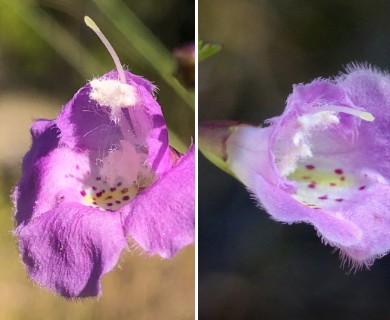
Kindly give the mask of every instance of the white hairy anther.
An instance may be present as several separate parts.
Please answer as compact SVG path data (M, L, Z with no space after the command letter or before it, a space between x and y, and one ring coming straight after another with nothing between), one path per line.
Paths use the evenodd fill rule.
M111 79L95 79L90 82L91 87L90 98L96 101L100 105L109 107L111 110L111 120L118 122L120 118L121 112L121 108L126 108L135 106L137 102L137 95L136 88L128 84L125 84L117 80Z

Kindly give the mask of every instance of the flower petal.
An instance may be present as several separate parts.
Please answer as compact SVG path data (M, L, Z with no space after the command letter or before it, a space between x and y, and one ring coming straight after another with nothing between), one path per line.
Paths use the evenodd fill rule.
M390 239L389 235L390 225L390 185L377 184L365 190L364 196L356 195L351 202L350 207L343 215L362 230L362 240L355 244L350 246L345 245L341 247L343 254L357 265L368 265L372 264L375 258L379 258L390 252Z
M30 277L39 284L45 286L54 292L69 298L96 296L101 294L101 286L100 282L103 275L108 272L116 265L121 251L127 244L123 231L120 216L115 213L103 212L77 204L63 204L45 213L36 219L32 220L26 225L17 229L15 233L19 239L20 252Z
M121 210L127 215L125 222L125 226L128 233L145 251L151 254L158 254L165 258L170 258L179 250L185 246L193 242L194 237L194 148L193 145L189 150L172 169L164 174L152 185L139 194L135 199Z
M18 184L13 193L13 198L16 210L15 214L15 218L17 225L27 222L33 215L36 205L36 201L40 186L40 174L35 168L35 164L42 158L47 157L54 149L58 147L58 135L59 131L54 121L42 120L38 120L32 125L31 132L33 139L32 146L29 152L25 156L23 160L22 176Z
M269 152L269 138L272 131L272 127L262 128L244 126L238 128L231 136L227 142L228 161L232 170L254 195L262 206L270 213L273 218L279 221L290 223L297 222L305 222L313 224L329 243L336 244L342 244L347 246L358 243L362 236L362 232L357 226L341 216L320 210L316 210L307 207L295 200L290 193L285 190L289 188L283 185L283 181L274 173L272 165L272 157Z
M129 141L134 144L136 142L148 149L148 157L147 161L154 171L158 173L163 172L169 169L171 165L169 160L168 135L161 108L153 96L154 86L144 79L126 71L127 84L135 87L137 92L137 104L126 109L122 107L123 117L128 123L128 132L123 133L119 124L115 122L111 119L111 111L109 107L101 105L90 97L91 89L91 84L89 83L78 91L73 98L65 106L62 112L55 121L61 132L61 144L73 148L85 150L95 151L95 159L100 159L104 156L115 146L120 148L120 141L124 139L129 140L129 136L124 137L124 134L131 136L138 141ZM116 71L111 71L97 80L111 79L118 80L118 75Z

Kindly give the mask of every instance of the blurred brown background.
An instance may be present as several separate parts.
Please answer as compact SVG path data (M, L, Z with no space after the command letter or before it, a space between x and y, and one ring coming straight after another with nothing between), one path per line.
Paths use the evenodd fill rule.
M18 255L16 243L11 234L13 228L12 213L9 196L12 187L18 179L22 157L30 145L29 127L34 118L54 118L62 107L87 80L111 70L114 66L108 53L94 33L84 25L83 18L85 14L91 16L101 28L117 51L122 63L128 65L133 73L140 74L152 81L160 88L158 99L162 106L177 147L186 148L194 135L194 112L188 100L193 99L193 93L186 91L179 94L180 87L174 81L177 65L171 53L178 46L194 40L194 19L195 5L193 0L126 1L16 0L0 0L0 257L0 320L34 319L194 319L194 246L187 247L172 260L163 260L157 257L149 258L136 252L124 252L117 267L103 278L103 296L98 300L89 299L73 302L57 297L29 281Z
M332 248L323 245L312 227L304 224L286 225L272 221L266 213L259 209L241 184L215 167L200 155L199 162L199 319L334 319L387 319L390 312L390 256L376 261L370 271L364 270L346 276L348 269L341 269L338 254L332 254ZM390 1L318 0L199 0L199 36L206 42L223 44L223 51L199 65L199 121L222 119L240 120L256 124L281 113L294 83L308 82L315 78L337 75L350 62L369 62L383 69L390 70Z

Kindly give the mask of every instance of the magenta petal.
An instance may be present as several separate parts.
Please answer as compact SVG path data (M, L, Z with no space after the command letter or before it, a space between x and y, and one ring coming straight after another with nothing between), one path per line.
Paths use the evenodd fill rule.
M165 258L170 258L179 250L194 241L194 147L192 146L189 150L172 169L163 175L151 186L138 195L124 210L128 215L125 221L125 226L128 233L144 250L150 254L158 254Z
M103 212L77 204L67 204L58 207L42 215L38 218L30 222L27 226L18 228L15 233L19 238L21 256L26 266L31 279L57 293L69 298L96 296L101 294L101 277L116 265L121 251L127 244L122 228L120 216L114 213Z

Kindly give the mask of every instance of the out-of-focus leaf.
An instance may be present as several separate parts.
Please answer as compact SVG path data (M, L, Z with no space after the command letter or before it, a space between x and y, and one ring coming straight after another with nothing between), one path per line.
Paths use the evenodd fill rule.
M216 54L220 51L221 51L222 47L220 44L203 44L203 40L199 40L198 49L198 59L199 61L203 61L208 58Z
M51 16L29 1L17 0L12 1L5 1L4 3L28 25L50 45L51 45L55 51L76 70L77 70L82 77L89 78L94 74L102 71L99 63L77 39L64 28L54 20ZM80 56L84 62L80 65Z

